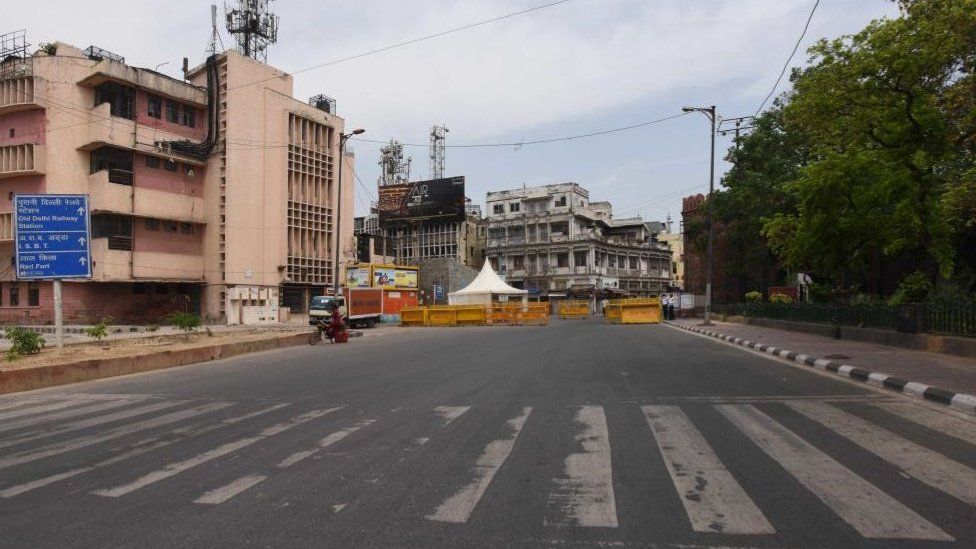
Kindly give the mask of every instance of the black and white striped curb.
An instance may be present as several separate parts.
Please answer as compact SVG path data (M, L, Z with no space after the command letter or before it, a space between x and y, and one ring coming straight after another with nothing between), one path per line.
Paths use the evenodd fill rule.
M833 372L839 375L864 382L876 386L897 391L909 395L922 398L950 406L955 409L976 415L976 396L962 393L958 393L878 372L872 372L856 367L767 345L694 326L690 326L666 321L667 325L687 331L701 334L789 360L818 369Z

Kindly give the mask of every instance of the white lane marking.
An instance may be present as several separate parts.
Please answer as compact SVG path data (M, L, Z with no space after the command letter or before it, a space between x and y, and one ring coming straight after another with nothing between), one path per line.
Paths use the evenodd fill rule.
M347 505L348 504L336 504L332 506L333 513L336 514L342 511Z
M57 443L33 450L0 458L0 469L22 464L64 453L142 431L158 427L218 410L232 405L227 402L216 402L185 410L175 412L110 430L98 435L88 436L64 442Z
M6 421L13 418L28 415L62 409L73 406L78 406L90 403L91 401L85 398L73 398L70 399L40 406L34 406L27 408L20 408L4 413L0 413L0 421Z
M916 479L976 507L976 471L925 447L898 436L887 430L833 406L825 404L813 406L808 403L795 402L788 404L792 409L813 420L820 423L886 461L898 467Z
M644 406L642 408L683 505L695 531L730 534L774 534L775 530L733 476L724 466L699 431L678 406Z
M114 401L95 401L87 403L84 406L50 414L44 414L39 417L31 417L0 424L0 433L6 432L47 423L55 423L59 421L81 415L90 414L138 402L140 400L118 400Z
M37 433L29 433L24 436L8 440L0 443L1 448L62 434L73 431L92 427L154 412L186 404L186 401L163 401L125 410L57 426L45 431Z
M469 410L469 406L450 407L444 406L437 406L434 410L444 421L444 426L448 425L453 421Z
M260 475L248 475L235 480L226 485L207 492L196 499L194 502L200 504L207 504L214 505L222 503L265 480L268 477Z
M164 447L180 442L188 438L218 429L224 426L236 423L288 406L290 404L279 404L242 415L225 419L219 423L193 429L181 428L169 432L166 436L178 435L179 438L164 440L158 440L163 437L150 439L123 453L89 466L78 468L10 487L0 491L0 497L8 498L52 484L56 482L95 470Z
M436 521L456 523L465 523L468 519L498 471L512 452L519 435L527 419L532 411L532 407L524 407L519 415L506 422L510 432L508 436L490 442L484 449L471 469L474 479L457 492L443 501L433 513L426 515L427 519Z
M420 437L415 439L415 444L420 445L425 445L431 439L428 437Z
M279 468L287 468L335 444L363 428L375 423L375 420L369 419L358 422L347 428L332 433L319 441L317 447L307 450L297 452L286 458L276 465Z
M92 494L109 497L119 497L181 473L192 468L247 447L265 439L337 410L338 408L315 410L295 417L289 420L264 429L256 435L230 442L183 461L169 464L160 469L149 473L127 484L112 488L93 491Z
M617 527L618 523L615 496L613 487L611 454L607 424L604 409L599 406L581 406L575 417L575 422L583 427L576 439L581 451L570 454L564 461L564 476L553 479L554 486L549 496L546 524L583 526L588 527Z
M948 436L956 438L976 445L976 422L959 418L955 416L912 403L906 402L892 402L890 403L879 403L873 405L915 423L919 424Z
M822 501L835 513L863 536L869 538L895 538L952 541L953 538L931 523L894 499L803 439L751 405L717 405L717 409L768 455Z

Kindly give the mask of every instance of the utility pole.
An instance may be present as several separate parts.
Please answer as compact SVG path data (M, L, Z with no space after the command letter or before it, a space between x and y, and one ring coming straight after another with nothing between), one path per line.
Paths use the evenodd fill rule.
M341 205L342 193L342 170L344 162L344 150L346 141L351 137L355 135L360 135L366 131L362 129L356 129L348 134L340 134L339 147L337 190L337 197L335 206L336 216L336 221L332 231L335 233L335 243L333 273L333 283L334 296L338 299L340 288L339 271L339 267L341 244L341 215L342 209Z
M716 112L716 106L712 105L708 107L684 107L683 112L691 112L695 111L703 113L709 118L711 125L710 137L711 143L709 190L706 206L707 243L706 260L706 299L703 326L711 326L710 315L712 303L713 242L714 240L713 205L714 185L715 156Z

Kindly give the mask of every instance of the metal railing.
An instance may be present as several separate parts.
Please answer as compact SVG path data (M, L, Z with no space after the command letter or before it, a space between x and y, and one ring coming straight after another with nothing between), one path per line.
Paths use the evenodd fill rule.
M868 305L814 304L780 304L763 302L759 303L715 304L712 309L716 313L777 320L818 323L845 326L888 329L911 333L920 332L959 336L976 337L976 304L960 303L949 305L917 304L894 307L883 304Z

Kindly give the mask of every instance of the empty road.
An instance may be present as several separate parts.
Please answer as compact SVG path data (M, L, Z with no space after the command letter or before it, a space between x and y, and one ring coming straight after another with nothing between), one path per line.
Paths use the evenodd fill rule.
M900 395L875 391L664 326L610 326L597 319L521 328L380 329L346 344L299 347L187 367L0 397L0 546L5 547L665 547L976 547L976 421Z

